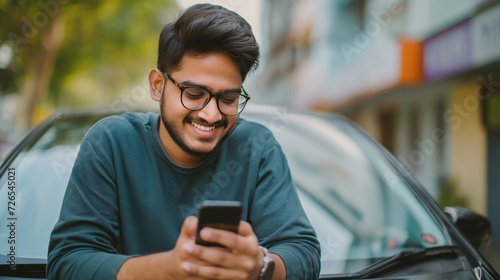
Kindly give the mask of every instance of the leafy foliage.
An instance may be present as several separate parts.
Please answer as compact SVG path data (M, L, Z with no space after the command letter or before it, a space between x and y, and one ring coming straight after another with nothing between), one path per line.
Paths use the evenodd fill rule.
M458 184L457 180L452 178L444 179L440 186L440 190L438 198L438 202L441 207L452 206L456 206L467 207L469 206L469 202L467 198L461 191Z
M48 102L55 107L103 105L111 102L125 90L136 84L147 75L148 71L156 66L157 40L162 27L177 15L177 8L173 1L157 0L144 1L124 0L42 0L38 1L24 0L0 0L0 46L6 44L10 46L14 53L11 63L0 71L0 93L22 93L29 90L29 81L43 81L34 84L33 94L25 95L36 102ZM63 38L58 41L53 39L59 30ZM44 78L50 81L44 86Z

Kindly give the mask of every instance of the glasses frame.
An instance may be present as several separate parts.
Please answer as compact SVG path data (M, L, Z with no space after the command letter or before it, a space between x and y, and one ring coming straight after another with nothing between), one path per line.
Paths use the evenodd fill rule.
M201 110L206 107L206 106L214 96L215 97L218 110L221 114L231 116L237 115L242 113L250 99L250 97L242 86L241 87L242 93L232 92L228 92L217 94L215 94L203 87L194 85L192 86L182 86L173 79L169 74L165 72L160 72L164 75L181 91L180 98L181 103L183 106L185 108L192 111L197 111ZM189 108L184 104L182 96L183 96L185 90L191 88L204 89L209 95L209 97L199 109L193 109ZM232 114L228 114L221 111L219 104L220 97L229 94L235 94L235 93L240 95L244 97L245 101L241 109L236 113ZM164 94L166 84L166 80L165 80L162 94Z

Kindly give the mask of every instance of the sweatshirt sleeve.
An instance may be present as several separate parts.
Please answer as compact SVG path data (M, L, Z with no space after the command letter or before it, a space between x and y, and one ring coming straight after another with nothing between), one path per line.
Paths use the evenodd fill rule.
M315 233L303 209L293 184L287 161L284 154L272 135L269 136L267 148L261 157L257 184L250 217L255 231L259 237L259 243L281 257L285 264L288 279L318 279L320 271L320 247Z
M119 255L116 249L119 243L119 220L114 168L111 159L98 152L104 147L110 148L110 143L106 136L106 129L95 129L90 131L81 144L64 198L59 219L52 232L49 244L47 271L48 279L114 279L122 263L131 256Z

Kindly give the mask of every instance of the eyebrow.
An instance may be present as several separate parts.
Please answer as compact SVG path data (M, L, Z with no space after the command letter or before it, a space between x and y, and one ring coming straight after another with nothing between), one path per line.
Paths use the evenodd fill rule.
M239 88L231 89L227 89L221 92L213 92L213 89L207 86L201 85L196 83L189 80L178 83L182 86L193 86L202 88L212 93L217 94L228 93L232 93L236 92L237 93L241 93L242 91L241 87Z

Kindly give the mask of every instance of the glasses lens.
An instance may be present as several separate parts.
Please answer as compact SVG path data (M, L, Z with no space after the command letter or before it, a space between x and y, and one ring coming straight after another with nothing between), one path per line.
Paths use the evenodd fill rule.
M197 110L202 108L210 97L210 95L206 90L199 88L185 88L182 95L181 100L182 104L187 108L193 110Z
M230 115L241 113L241 112L244 108L247 100L245 97L240 94L236 93L224 93L219 97L218 102L219 108L222 113Z
M245 106L247 101L246 97L238 93L223 93L217 96L218 106L221 113L229 115L235 115L241 113ZM201 88L184 88L181 97L181 101L184 107L191 110L198 110L204 107L208 103L211 96L209 92Z

